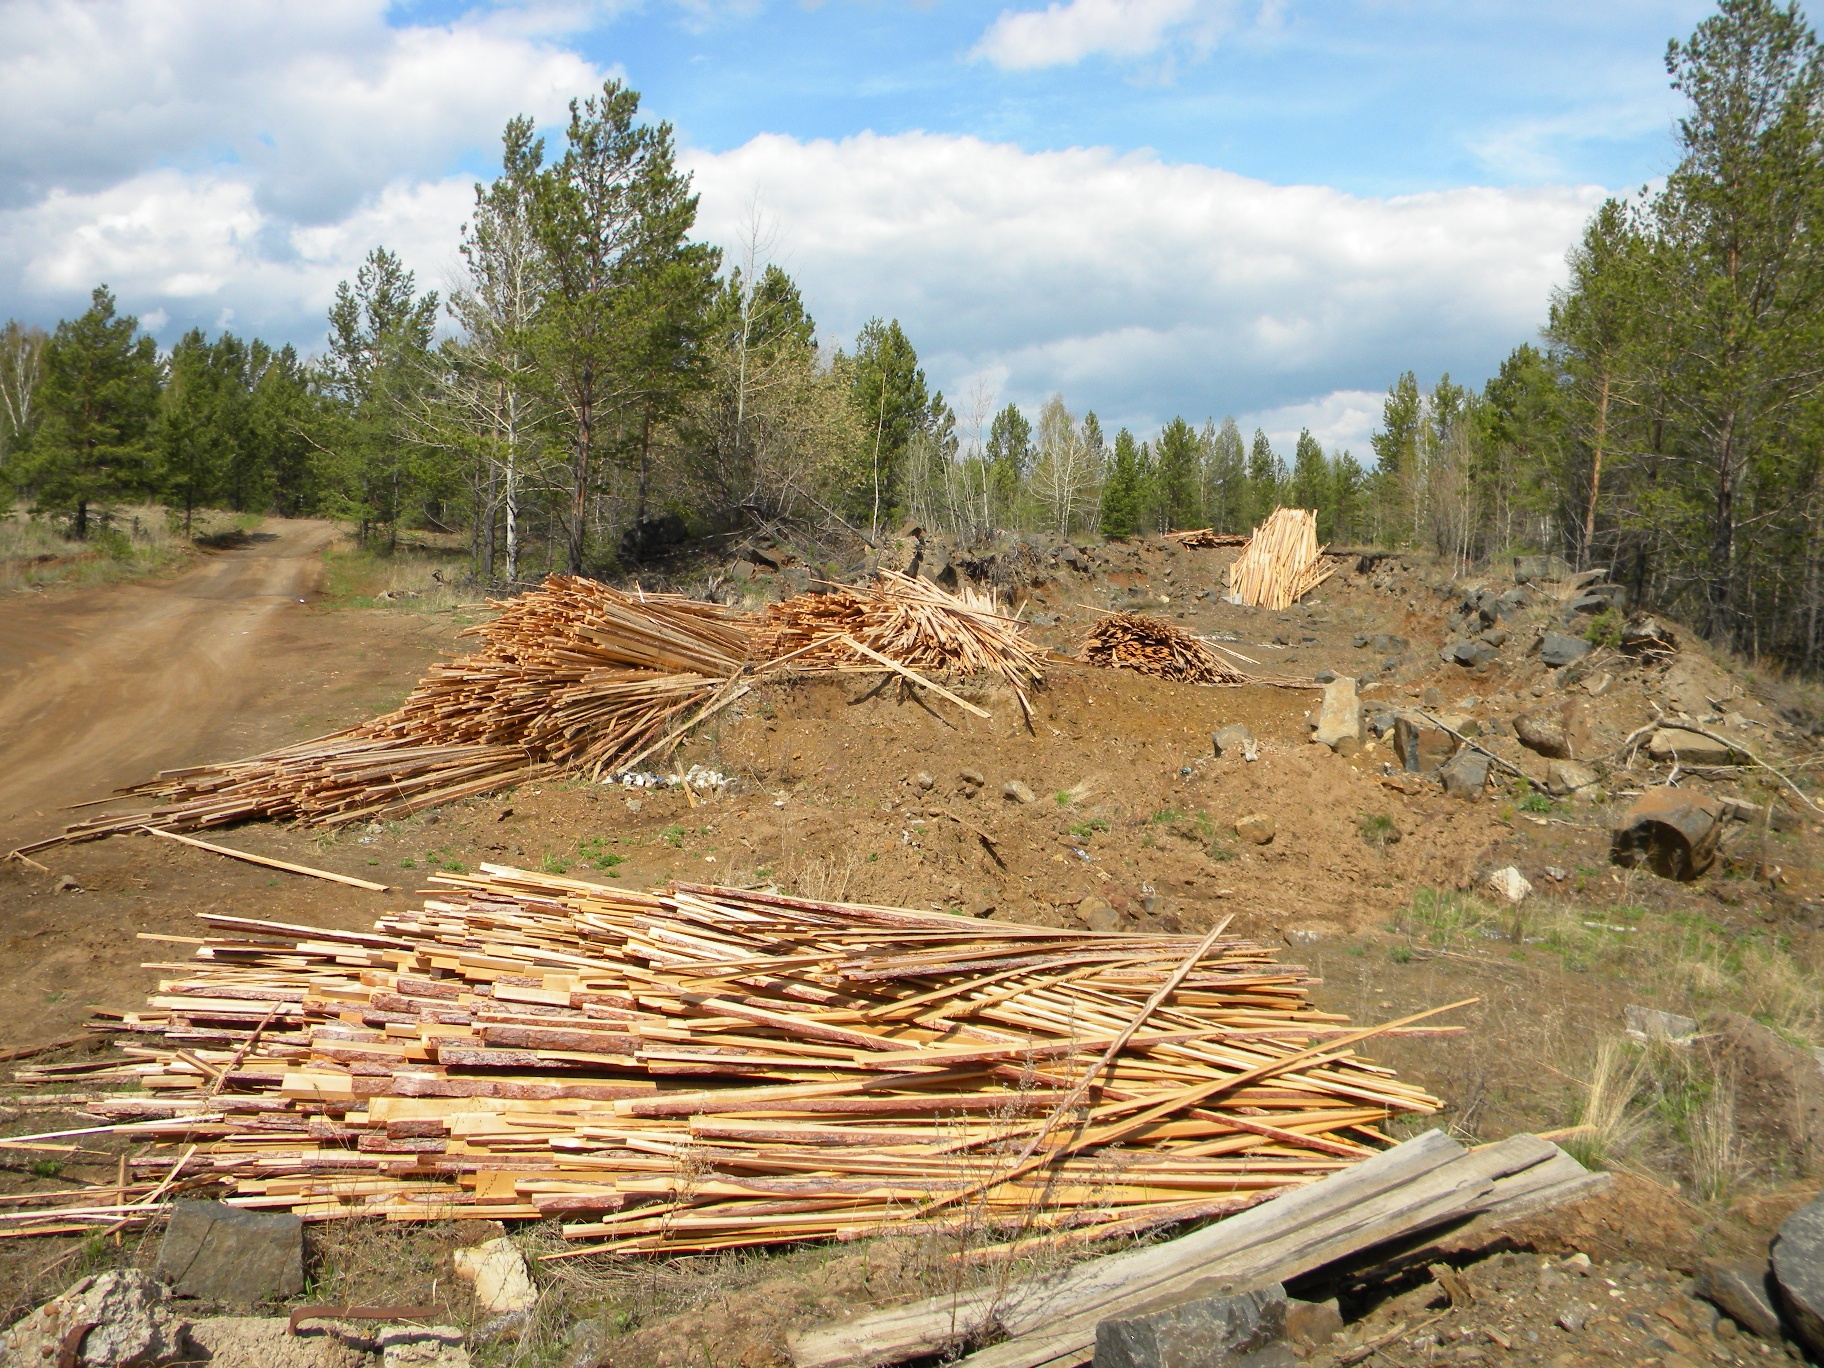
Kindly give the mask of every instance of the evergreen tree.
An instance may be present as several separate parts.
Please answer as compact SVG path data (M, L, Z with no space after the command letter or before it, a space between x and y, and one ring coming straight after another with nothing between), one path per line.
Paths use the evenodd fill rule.
M237 347L209 345L201 329L192 329L179 340L168 358L155 435L159 461L159 483L165 501L183 509L185 534L190 535L194 510L216 498L223 488L234 448L240 381Z
M75 538L86 539L94 507L149 492L154 480L152 429L158 406L160 378L156 343L138 330L137 318L117 315L115 298L104 284L93 291L90 308L77 319L60 323L44 350L43 373L37 392L38 419L24 466L25 481L34 493L34 509L68 513Z
M1133 435L1123 427L1116 436L1100 503L1098 526L1104 536L1117 539L1131 537L1139 530L1142 518L1144 490L1140 458Z
M867 522L874 536L903 509L908 455L914 439L928 430L932 407L925 376L913 346L897 320L884 323L876 317L863 327L848 365L853 403L865 436L850 504L856 518Z
M1208 494L1205 515L1216 531L1228 533L1241 533L1249 530L1248 471L1247 451L1236 421L1231 417L1225 417L1208 445L1206 457Z
M1322 448L1306 429L1302 429L1296 443L1290 495L1293 506L1319 513L1320 539L1328 535L1324 529L1326 511L1333 515L1329 488L1329 471Z
M1282 502L1283 466L1264 431L1257 429L1253 437L1248 458L1247 477L1247 515L1245 520L1249 528L1259 526Z
M1202 445L1195 430L1180 417L1174 417L1164 428L1154 444L1156 514L1160 531L1201 526L1203 514L1200 497Z
M985 453L995 500L1004 518L1012 522L1018 511L1017 505L1030 475L1034 460L1031 426L1014 403L1009 403L995 415L991 423Z

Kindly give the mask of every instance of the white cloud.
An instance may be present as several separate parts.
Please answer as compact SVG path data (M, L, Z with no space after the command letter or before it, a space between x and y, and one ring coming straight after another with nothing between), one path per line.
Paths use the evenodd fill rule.
M1257 428L1264 431L1277 450L1289 460L1301 432L1308 430L1326 451L1350 450L1365 466L1374 462L1369 437L1380 424L1385 391L1341 390L1304 402L1285 405L1265 411L1240 415L1238 421L1246 438Z
M1173 32L1196 24L1199 43L1207 46L1221 25L1227 5L1212 5L1209 0L1053 0L1044 10L1004 10L979 40L971 55L1005 69L1026 70L1073 64L1095 54L1129 58L1148 55L1162 46Z
M560 116L566 100L600 82L599 72L579 56L551 44L527 11L476 17L441 26L388 27L386 0L312 0L308 5L227 0L101 0L78 5L49 0L10 0L0 8L0 205L16 207L55 192L90 192L160 167L234 169L252 178L262 204L303 220L332 221L407 170L447 174L454 158L494 142L508 116L523 111L546 121Z
M764 135L724 154L692 154L703 196L702 227L711 240L734 246L742 211L758 191L779 223L784 257L831 337L849 337L872 314L900 318L921 350L929 375L957 402L969 377L1004 368L1006 396L1032 407L1060 388L1075 411L1094 406L1104 421L1148 429L1178 412L1192 418L1326 404L1339 391L1378 391L1399 371L1415 367L1423 380L1446 368L1464 378L1492 368L1511 346L1535 334L1569 246L1604 192L1597 188L1466 189L1386 199L1355 197L1325 187L1272 185L1208 167L1093 149L1037 153L967 137L869 134L833 142ZM1360 425L1337 410L1329 443L1359 444Z

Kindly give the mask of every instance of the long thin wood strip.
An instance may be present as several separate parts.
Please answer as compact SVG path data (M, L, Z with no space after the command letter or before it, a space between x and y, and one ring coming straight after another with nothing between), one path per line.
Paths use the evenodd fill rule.
M875 661L916 684L929 689L975 715L991 721L991 714L921 675L904 665L866 646L847 634L843 634L838 639L859 653Z
M143 825L141 829L154 836L245 862L377 892L389 892L390 886L359 878L288 862L265 856L221 846L169 831Z

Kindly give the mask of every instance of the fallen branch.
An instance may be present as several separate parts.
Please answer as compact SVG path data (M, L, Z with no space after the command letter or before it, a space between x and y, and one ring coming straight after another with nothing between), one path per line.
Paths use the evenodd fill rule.
M292 863L256 854L217 845L184 835L147 826L140 829L151 835L245 862L377 892L389 892L390 886L359 878Z
M838 640L864 656L873 660L910 681L934 692L979 717L992 721L991 714L921 675L911 669L868 647L846 634L842 634Z

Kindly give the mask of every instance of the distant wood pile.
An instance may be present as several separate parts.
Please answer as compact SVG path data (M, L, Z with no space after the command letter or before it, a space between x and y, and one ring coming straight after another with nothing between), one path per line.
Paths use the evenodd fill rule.
M1255 530L1229 570L1230 602L1279 611L1298 601L1333 574L1342 562L1338 558L1322 556L1317 536L1315 512L1303 509L1279 508Z

